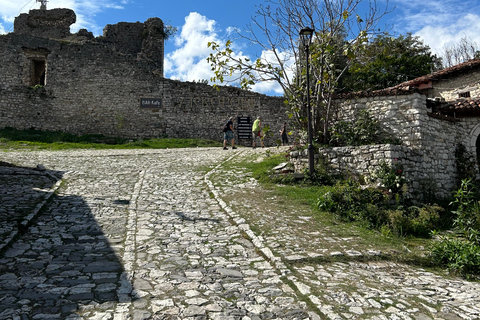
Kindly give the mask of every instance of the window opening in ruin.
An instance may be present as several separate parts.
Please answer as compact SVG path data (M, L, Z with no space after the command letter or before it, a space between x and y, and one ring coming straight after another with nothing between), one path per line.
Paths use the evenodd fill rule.
M46 61L44 60L32 60L32 70L31 85L34 86L38 85L45 86L46 81Z
M41 48L30 49L28 48L21 48L24 50L25 58L24 71L25 69L25 84L31 86L45 86L47 83L47 58L50 53L49 49Z
M465 92L459 93L459 97L462 98L467 98L471 97L470 92L471 91L467 91Z

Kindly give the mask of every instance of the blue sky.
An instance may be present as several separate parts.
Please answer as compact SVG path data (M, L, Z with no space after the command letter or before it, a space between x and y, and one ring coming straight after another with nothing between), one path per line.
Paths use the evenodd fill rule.
M47 4L47 9L60 8L71 8L77 13L77 23L72 26L72 32L77 32L81 27L98 35L102 34L105 25L121 22L143 22L151 17L159 17L167 24L178 28L177 35L165 43L165 77L185 81L208 79L212 76L210 68L205 59L210 52L206 42L213 41L222 43L231 36L232 28L243 29L250 21L256 10L255 6L261 4L263 0L168 0L50 0ZM451 46L462 37L466 37L480 47L480 0L425 0L421 1L403 0L391 0L389 6L395 10L384 18L384 23L390 25L390 32L397 35L409 32L419 36L436 54L441 54L445 46ZM41 5L34 0L0 0L0 34L12 32L14 17L31 9L38 9ZM254 91L274 95L282 93L275 84L262 84L253 88ZM251 47L246 44L242 47L242 54L255 59L262 53L262 49ZM381 5L384 0L377 0Z

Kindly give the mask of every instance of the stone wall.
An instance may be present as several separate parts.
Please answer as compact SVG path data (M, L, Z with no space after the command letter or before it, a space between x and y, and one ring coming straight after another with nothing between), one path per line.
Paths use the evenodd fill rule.
M412 148L422 148L424 131L421 125L429 121L426 105L426 96L416 93L393 96L379 96L354 99L347 99L337 100L336 115L336 120L348 121L355 118L355 114L360 110L368 110L372 116L377 118L385 129L397 137L401 139L403 144Z
M455 148L460 143L466 145L472 152L475 148L475 141L480 131L479 118L468 118L451 121L436 118L430 115L426 106L426 97L417 93L405 95L372 97L349 100L339 100L336 115L337 120L346 120L353 119L355 114L358 110L365 109L380 120L383 128L392 133L402 141L401 146L385 145L320 149L320 154L340 170L344 170L364 176L369 176L377 167L382 160L392 164L395 159L404 165L405 173L408 183L409 193L417 197L423 197L427 191L443 198L449 197L457 185L455 161ZM291 154L291 160L300 172L307 162L306 151Z
M223 139L221 128L229 116L262 116L264 124L269 125L274 133L288 120L283 98L272 97L231 87L222 87L218 90L205 84L184 82L165 79L156 62L144 51L144 58L135 57L117 46L109 45L104 38L83 42L64 40L60 41L23 34L12 33L0 36L0 63L3 71L0 75L0 127L14 127L20 129L34 128L45 130L55 130L78 134L92 133L129 138L150 138L161 137ZM33 59L40 59L43 55L46 64L45 87L32 87L31 79ZM276 138L266 139L266 145L274 145ZM153 48L143 42L141 47ZM242 141L241 144L250 145L250 141ZM156 33L155 27L148 32ZM154 27L158 21L152 20Z
M480 83L478 79L480 79L480 68L475 68L475 69L462 73L457 76L446 79L442 79L441 82L434 84L434 88L430 90L429 97L433 98L437 97L441 97L445 99L445 101L454 101L460 98L460 94L466 92L470 92L470 98L480 98Z

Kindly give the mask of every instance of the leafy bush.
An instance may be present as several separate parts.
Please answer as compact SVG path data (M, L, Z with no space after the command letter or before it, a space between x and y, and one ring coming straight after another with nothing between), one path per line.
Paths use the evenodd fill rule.
M395 210L387 210L389 223L389 227L395 235L400 236L413 235L415 236L426 237L430 235L432 231L438 227L440 222L440 213L444 211L444 209L437 205L426 205L422 207L412 206L405 209L399 208Z
M362 221L371 226L377 227L386 221L384 214L378 210L378 205L384 202L385 198L385 194L377 189L371 188L362 190L357 182L350 181L338 183L328 191L320 195L317 203L318 209L325 210L335 213L341 219L345 221Z
M451 237L444 236L430 246L430 256L433 262L440 265L447 265L448 269L461 274L467 277L471 277L480 275L480 201L478 201L478 193L470 179L465 179L461 181L461 186L454 196L454 201L450 204L454 206L454 212L455 216L454 225L456 233L456 237Z
M336 124L331 131L331 135L330 144L333 146L357 146L373 144L381 144L386 143L399 144L398 140L383 130L380 124L379 120L375 119L367 110L360 110L353 121L348 122L346 121L341 121Z
M390 166L384 161L380 163L380 167L371 175L370 179L374 181L378 179L384 186L388 191L394 194L397 194L401 192L403 187L406 182L406 180L403 175L404 171L403 169L403 165L395 159L394 163Z
M473 243L464 239L442 237L439 241L430 246L430 257L435 264L447 267L451 272L458 273L468 278L476 278L480 273L480 246L476 245Z
M346 182L340 182L329 188L324 188L318 197L317 206L320 210L328 211L334 213L343 221L355 221L360 222L373 229L383 230L382 233L386 234L385 229L391 230L387 233L398 236L416 235L414 236L428 237L432 231L439 228L441 217L444 209L438 205L410 206L405 207L398 203L392 204L390 200L390 195L383 192L375 188L370 188L362 189L358 183L350 181Z
M461 186L454 196L454 200L451 204L457 208L453 212L456 216L454 221L454 225L459 233L461 233L463 237L470 241L472 241L475 245L480 246L480 201L478 201L478 191L470 179L463 179L461 185Z

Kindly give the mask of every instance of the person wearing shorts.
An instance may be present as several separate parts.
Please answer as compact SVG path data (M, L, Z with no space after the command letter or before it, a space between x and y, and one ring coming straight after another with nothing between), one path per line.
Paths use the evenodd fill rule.
M234 136L233 121L233 117L230 117L228 122L227 123L227 129L224 133L224 137L223 148L224 150L228 150L227 146L226 145L228 141L231 141L232 147L232 149L236 149L236 147L234 145Z
M255 148L256 146L256 139L257 137L260 138L262 148L264 147L264 143L263 138L264 138L262 130L261 119L260 117L257 117L253 124L252 129L252 147Z

